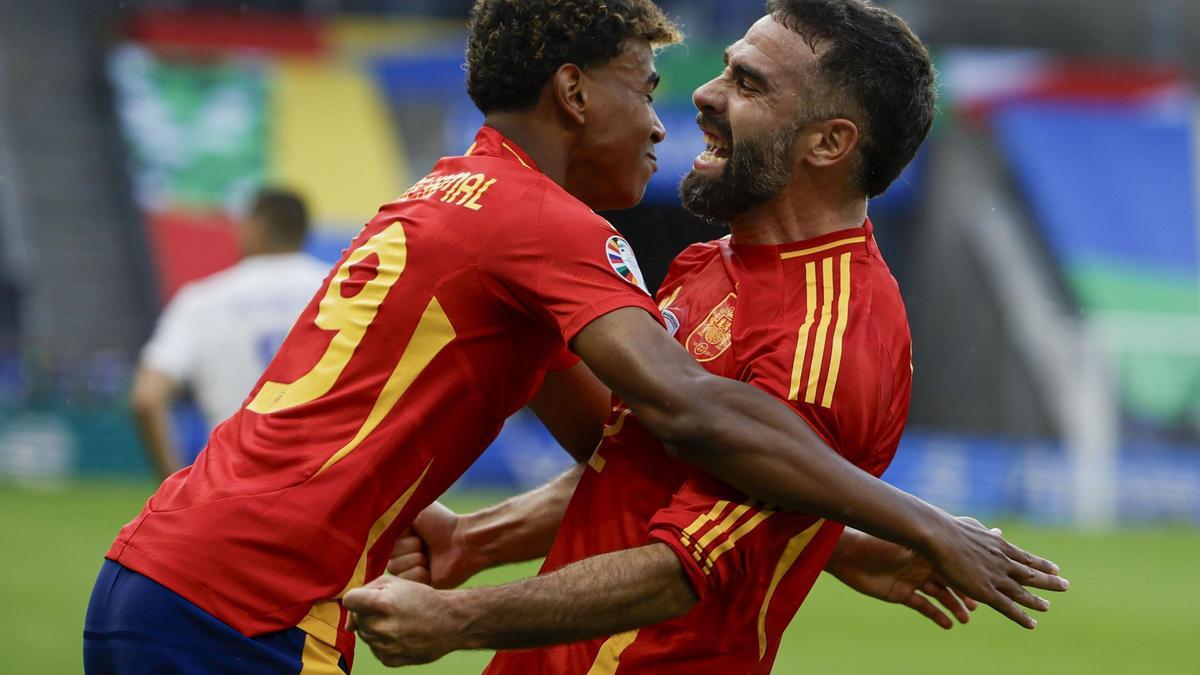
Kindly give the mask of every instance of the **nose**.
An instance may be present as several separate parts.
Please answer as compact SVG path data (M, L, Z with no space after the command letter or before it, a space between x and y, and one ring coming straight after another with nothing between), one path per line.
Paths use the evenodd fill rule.
M701 112L720 115L723 114L724 98L721 94L719 82L719 78L715 78L702 85L694 91L692 99L695 106Z
M651 139L654 144L658 144L663 142L667 135L665 128L660 119L656 110L652 108L653 124L652 126Z

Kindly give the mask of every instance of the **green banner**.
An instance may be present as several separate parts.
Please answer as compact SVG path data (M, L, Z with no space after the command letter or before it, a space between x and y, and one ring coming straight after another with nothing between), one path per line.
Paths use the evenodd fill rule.
M142 47L125 45L112 52L108 68L115 89L119 117L133 156L135 189L144 209L157 210L168 208L221 208L239 203L263 182L267 167L268 65L263 61L248 59L183 60L166 58Z

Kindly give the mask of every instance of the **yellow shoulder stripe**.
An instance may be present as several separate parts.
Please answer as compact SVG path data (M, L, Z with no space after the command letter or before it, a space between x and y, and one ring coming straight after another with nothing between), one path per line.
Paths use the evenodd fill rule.
M805 403L815 404L823 381L825 386L819 403L828 409L832 405L843 355L843 344L849 318L851 289L851 253L847 252L838 256L837 274L835 279L834 256L820 260L821 300L819 306L817 300L818 278L816 260L805 264L806 294L805 317L797 336L797 341L788 396L789 400L800 400L802 390ZM811 356L808 344L814 321L816 325ZM830 330L836 306L837 316L830 340ZM824 364L827 348L830 354L828 368Z
M798 400L800 384L806 357L809 334L813 323L816 304L816 283L815 262L807 262L805 267L806 300L805 309L805 319L799 331L796 353L794 358L791 382L788 400Z
M832 258L824 258L822 262L822 295L821 316L816 335L812 360L810 365L808 381L805 397L806 403L815 403L816 393L821 377L821 367L823 363L828 329L832 315L833 299Z
M726 540L710 552L704 564L704 570L706 574L710 572L717 559L733 548L740 539L748 534L774 512L765 508L756 513L732 533L728 536Z
M848 320L850 293L850 254L846 253L841 256L840 263L840 288L838 296L838 317L833 339L833 344L829 370L821 405L827 408L831 407L834 393L836 388L842 356L843 340Z
M693 557L699 562L702 560L697 548L693 543L691 538L706 524L711 522L715 522L730 504L730 502L725 500L719 500L710 510L709 512L698 517L684 531L681 536L681 541L685 547L692 550Z
M715 523L731 502L723 500L717 502L708 513L698 517L681 535L681 541L698 563L702 563L702 569L705 574L709 574L716 561L725 553L734 548L739 540L748 534L771 515L773 511L765 508L754 510L755 501L749 500L730 510L724 518L705 532L698 540L693 541L697 533L708 523ZM707 548L728 531L739 521L743 522L721 542L705 554ZM742 520L749 512L749 517Z

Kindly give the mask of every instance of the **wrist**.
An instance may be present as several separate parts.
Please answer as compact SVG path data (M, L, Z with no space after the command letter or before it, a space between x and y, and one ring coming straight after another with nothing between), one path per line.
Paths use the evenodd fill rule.
M920 514L916 520L911 541L902 543L925 557L933 559L938 546L946 541L945 533L946 529L954 524L954 518L944 511L931 505L925 504L925 512Z
M470 589L466 590L440 591L444 596L444 602L449 629L446 634L454 641L453 650L485 649L489 647L489 638L481 621L484 614L482 610L483 600L478 591Z
M824 571L828 572L836 577L841 578L847 563L853 556L858 539L865 535L849 527L845 527L824 567Z
M499 539L497 529L487 510L460 515L452 536L457 550L464 564L473 574L505 563L500 554Z

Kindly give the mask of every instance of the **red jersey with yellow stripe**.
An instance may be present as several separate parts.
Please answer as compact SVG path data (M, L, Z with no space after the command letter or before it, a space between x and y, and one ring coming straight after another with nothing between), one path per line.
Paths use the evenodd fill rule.
M543 573L593 555L662 541L675 552L702 600L684 617L608 638L536 650L500 652L488 667L489 674L586 673L766 673L771 669L782 633L820 573L842 531L842 525L801 514L780 512L748 498L729 486L668 457L657 441L618 400L605 436L575 492ZM890 463L907 418L911 380L911 354L908 324L898 289L876 246L869 221L863 227L784 246L740 246L725 240L693 246L677 258L659 294L661 309L677 340L711 372L752 383L790 405L831 447L864 470L879 476Z
M170 477L149 500L140 516L124 527L106 556L155 580L249 636L299 625L347 654L354 644L336 597L382 573L396 532L456 480L496 435L506 417L525 405L547 372L564 360L566 343L596 317L622 307L641 307L659 317L626 241L609 224L538 171L529 157L497 131L484 127L468 156L444 159L400 199L384 206L353 242L299 319L240 411L217 427L194 465Z

